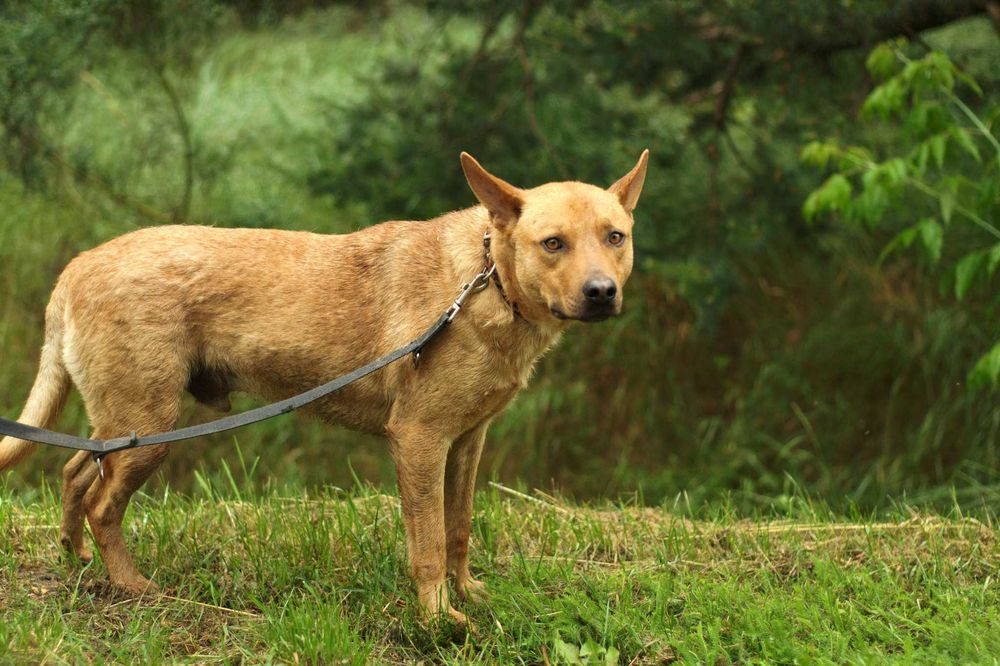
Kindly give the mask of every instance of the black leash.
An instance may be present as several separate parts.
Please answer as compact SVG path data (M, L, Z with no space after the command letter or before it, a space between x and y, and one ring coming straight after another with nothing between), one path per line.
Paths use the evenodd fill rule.
M483 291L496 271L487 251L487 266L469 282L464 285L454 303L420 336L408 344L329 382L287 399L234 415L197 425L157 434L139 437L133 430L132 435L103 440L89 439L27 425L0 417L0 434L48 445L91 452L99 466L103 456L120 450L170 443L222 432L263 421L296 410L330 394L412 353L414 365L418 363L422 349L453 320L470 294Z

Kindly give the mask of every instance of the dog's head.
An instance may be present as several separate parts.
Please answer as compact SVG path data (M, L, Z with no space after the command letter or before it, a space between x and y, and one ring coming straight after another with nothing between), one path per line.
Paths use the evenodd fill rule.
M489 173L470 155L462 153L461 162L470 187L489 213L494 231L491 248L503 285L525 319L539 324L559 320L599 321L621 313L623 287L631 272L633 261L632 231L634 210L644 182L648 159L647 149L632 170L607 189L578 182L553 182L530 189L520 189Z

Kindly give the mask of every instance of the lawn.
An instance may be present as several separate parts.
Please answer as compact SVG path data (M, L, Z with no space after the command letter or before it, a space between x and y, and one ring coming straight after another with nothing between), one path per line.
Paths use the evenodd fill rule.
M125 518L138 564L165 588L162 595L135 597L109 589L100 559L85 568L60 556L57 495L47 488L32 497L0 490L0 647L6 663L160 662L359 663L865 663L888 661L935 663L995 663L1000 651L997 529L990 518L922 513L903 507L877 517L837 516L801 498L779 514L742 517L723 506L687 519L683 501L667 507L575 505L539 492L517 490L493 483L478 494L473 539L473 567L490 586L490 600L483 605L460 604L470 626L421 621L406 573L405 542L396 498L369 488L348 493L334 488L309 496L271 490L249 494L238 482L214 483L199 475L199 490L191 495L140 495Z

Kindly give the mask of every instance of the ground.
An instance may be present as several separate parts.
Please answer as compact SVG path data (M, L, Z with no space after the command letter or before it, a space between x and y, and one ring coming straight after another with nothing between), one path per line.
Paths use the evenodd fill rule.
M478 495L472 547L474 569L491 589L485 604L458 604L471 620L468 627L422 621L415 612L415 594L406 577L404 541L396 498L369 489L290 496L277 491L241 492L235 483L224 491L205 482L197 496L141 495L128 513L126 533L141 568L162 585L165 593L137 597L109 589L100 560L85 567L60 555L56 496L51 490L26 499L0 489L0 650L5 663L373 663L856 663L892 660L934 663L995 663L1000 651L997 527L988 518L918 513L902 506L890 517L835 516L802 499L783 517L738 518L724 508L689 520L681 502L662 508L627 506L586 507L493 483Z

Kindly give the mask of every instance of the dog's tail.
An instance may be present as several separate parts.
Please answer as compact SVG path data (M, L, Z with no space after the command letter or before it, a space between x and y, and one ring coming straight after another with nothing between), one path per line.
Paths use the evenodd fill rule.
M60 290L55 291L46 312L46 338L41 354L39 371L25 406L18 420L21 423L43 428L51 427L64 406L71 382L63 357L64 312ZM13 437L5 437L0 442L0 471L12 467L33 453L38 444Z

